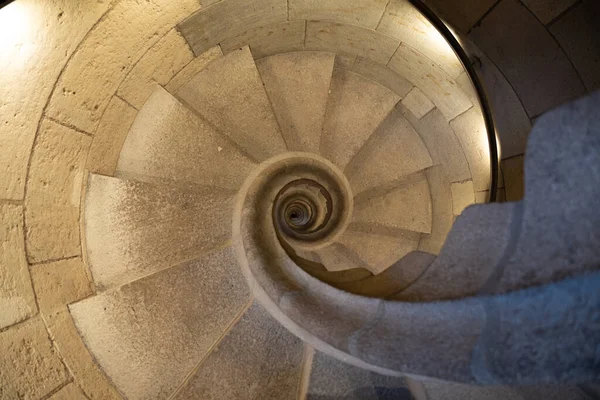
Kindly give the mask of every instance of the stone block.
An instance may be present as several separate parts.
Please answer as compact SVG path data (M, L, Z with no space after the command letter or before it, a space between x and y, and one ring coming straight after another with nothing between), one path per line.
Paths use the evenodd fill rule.
M330 91L320 145L320 153L339 167L343 169L351 159L360 149L400 99L396 94L377 83L352 72L338 69L334 71L331 82Z
M83 393L79 387L74 383L69 383L61 389L53 394L48 400L87 400L87 397Z
M174 95L181 87L187 83L208 65L208 64L222 56L222 49L218 46L214 46L195 58L182 69L165 85L165 89Z
M444 0L427 0L426 4L433 8L444 20L461 32L465 33L469 31L473 26L477 24L490 8L496 4L496 0L461 0L459 7L457 3Z
M434 105L420 89L415 86L402 100L402 104L410 111L419 119L420 119L424 116L435 107Z
M453 224L453 212L452 197L450 183L443 166L435 166L425 171L431 195L432 213L432 218L431 233L427 235L422 235L419 244L418 250L424 252L435 254L439 253Z
M524 160L524 156L519 156L508 159L502 160L501 165L506 191L506 201L517 201L522 199L525 193Z
M483 19L480 26L473 29L469 37L501 70L517 93L530 117L534 117L548 110L584 94L586 89L569 60L548 31L521 3L515 0L504 0Z
M207 354L248 303L250 290L237 265L233 250L229 248L208 255L199 260L165 270L132 283L84 300L69 306L75 323L94 357L118 389L128 398L156 399L169 397ZM200 283L202 290L198 289Z
M338 243L331 244L332 245L316 251L320 261L328 271L342 271L356 269L368 269L368 265L358 257L358 255L346 247Z
M451 188L453 205L453 213L457 216L462 214L463 210L467 207L471 205L475 202L475 196L474 192L473 181L465 181L463 182L455 182L451 184Z
M270 316L261 306L255 303L248 310L196 369L174 398L175 400L204 398L209 399L229 399L248 398L263 399L267 398L280 399L289 399L296 398L300 382L303 353L303 342L291 333Z
M306 50L327 51L338 53L355 55L370 59L380 64L387 64L397 48L400 42L398 39L392 38L371 30L357 26L327 21L308 21L306 31Z
M335 21L371 29L375 29L383 16L387 1L385 0L375 0L367 2L359 0L330 0L326 1L312 0L289 0L289 16L290 20L296 19L311 20L326 20Z
M125 0L117 3L90 32L61 74L47 108L47 116L89 133L94 133L102 116L112 97L128 73L149 49L179 21L199 8L198 0L185 0L174 3L169 0L157 0L150 6L146 3L141 3L135 0ZM100 49L97 43L103 43Z
M443 114L448 121L468 110L472 105L468 97L463 92L456 82L439 67L420 52L404 43L402 43L389 62L388 66L393 70L407 79L420 89L436 106Z
M93 138L87 160L86 168L92 172L107 175L114 175L121 150L130 128L137 114L137 110L117 96L113 97L100 121L98 128Z
M65 260L36 265L31 268L32 279L40 308L42 312L47 313L89 296L93 294L92 283L88 271L81 258L78 257Z
M6 204L0 204L0 240L2 251L0 255L0 270L2 274L0 281L0 329L4 328L24 320L36 313L37 309L25 253L23 229L23 210L21 206Z
M287 21L262 26L248 30L236 36L227 38L221 42L220 46L225 54L245 46L249 46L253 56L256 59L280 53L304 50L305 27L306 21Z
M27 321L0 332L0 363L3 367L0 371L0 398L5 399L42 398L65 383L69 378L67 370L55 352L41 317L36 317Z
M287 0L223 0L197 12L189 17L179 24L179 29L196 55L200 55L212 47L220 43L226 39L240 35L251 29L287 20Z
M377 63L368 58L361 57L357 57L356 61L351 69L358 74L373 80L388 88L402 98L410 91L413 86L413 84L395 72L385 65Z
M185 40L176 29L172 29L143 55L142 57L131 70L117 91L118 95L139 110L154 91L156 83L165 86L180 71L189 63L194 59L194 55Z
M28 182L27 195L25 199L25 218L28 261L32 263L81 255L79 218L81 190L86 158L92 139L86 135L44 118L41 124L40 131L32 156Z
M546 25L553 21L557 17L578 1L576 0L524 0L523 2L528 9L544 24Z

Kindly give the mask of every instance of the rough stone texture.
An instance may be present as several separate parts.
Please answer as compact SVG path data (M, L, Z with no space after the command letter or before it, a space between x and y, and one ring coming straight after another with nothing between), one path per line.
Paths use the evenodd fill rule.
M342 54L336 53L334 67L335 69L339 69L352 70L352 69L358 58L358 56L354 55L346 54Z
M47 112L50 117L78 128L89 133L94 133L101 118L113 95L129 71L146 52L181 19L199 8L198 0L185 0L174 3L170 0L156 0L151 4L134 0L126 0L119 2L88 35L64 70L49 103ZM102 43L102 51L99 51L98 43Z
M377 31L400 40L412 48L417 49L432 61L452 78L455 79L464 71L462 64L454 52L452 48L434 26L407 0L390 0L380 24L377 27ZM461 3L460 8L465 7Z
M506 201L516 201L521 200L524 196L525 191L524 184L525 186L524 177L524 160L523 156L519 156L501 161L501 166L504 178L506 193Z
M312 363L307 400L333 399L356 400L411 400L412 396L403 378L380 375L342 362L317 351Z
M585 93L585 89L579 77L564 53L547 30L522 4L515 0L505 0L500 3L483 20L480 27L474 28L469 36L494 62L504 74L516 91L530 117L534 117L558 105L566 102Z
M324 21L308 21L306 35L306 50L328 51L345 54L350 54L368 58L380 64L387 64L397 48L399 44L399 40L384 35L371 30L356 26L334 22Z
M100 365L124 395L131 399L155 399L168 397L206 354L243 308L249 299L248 287L238 268L232 248L209 254L198 261L174 267L70 306L76 324L87 345Z
M115 173L120 153L128 132L137 114L137 110L117 96L113 96L100 122L97 130L93 138L91 146L88 155L86 168L93 172L111 176Z
M359 0L330 0L326 1L312 0L289 0L289 16L290 20L295 19L318 20L331 20L372 29L375 29L382 17L388 0L375 0L367 2Z
M448 234L453 224L453 215L452 198L450 184L445 168L441 166L435 166L425 171L429 185L429 189L431 194L432 216L431 234L422 236L417 250L433 254L438 254L443 245Z
M516 388L515 392L519 393L522 398L526 400L544 399L551 400L560 400L564 399L581 400L595 399L600 393L596 392L590 392L586 390L592 385L588 384L580 385L559 385L550 383L552 384L543 386L539 385L531 386L521 386Z
M457 299L477 295L497 269L512 235L512 220L515 208L515 203L508 203L469 207L456 221L439 255L419 280L397 296L398 300L417 302L439 301L449 299Z
M221 42L220 46L225 54L245 46L249 46L253 56L256 59L271 55L293 51L299 51L304 49L305 27L306 21L293 21L291 22L280 22L262 26L248 30L237 36L231 37Z
M22 206L7 204L0 204L0 273L0 330L23 320L33 315L37 310L25 253L24 244Z
M473 181L466 181L462 182L456 182L451 184L451 188L453 205L453 211L454 215L460 215L464 209L475 202L474 193Z
M211 47L220 43L225 39L243 34L250 29L287 20L287 0L223 0L205 9L198 11L179 24L179 29L196 55L200 55Z
M86 157L91 141L90 137L46 119L41 122L40 132L32 155L25 204L25 218L28 261L33 263L48 260L81 255L80 240L79 211L82 182Z
M534 400L537 398L526 399L519 395L518 390L507 386L503 387L497 386L485 386L469 385L438 380L418 378L418 380L423 386L429 399L458 400ZM538 397L538 399L547 399L547 397Z
M412 83L389 68L385 65L377 63L368 58L361 57L357 57L352 69L355 72L363 76L378 82L392 91L402 98L410 91L413 86Z
M299 386L303 353L303 342L288 331L275 320L259 305L255 303L232 329L202 362L177 395L175 399L264 399L291 399L296 398Z
M288 148L292 151L304 151L318 153L334 62L334 55L330 53L296 52L273 56L257 61L257 65L268 96L272 104Z
M417 249L420 237L417 233L407 232L404 234L399 234L395 237L391 236L347 230L339 239L339 242L356 254L368 265L370 271L374 274L378 274L409 253Z
M244 47L229 54L207 66L204 70L179 90L178 95L188 103L197 112L223 132L234 141L245 151L258 160L262 161L279 153L286 151L286 145L281 133L271 105L264 89L260 76L248 47Z
M45 320L48 331L65 364L73 376L76 382L82 389L89 399L94 400L120 400L121 397L112 384L98 367L82 340L78 331L68 310L64 308L50 314L44 315Z
M67 371L55 353L43 322L41 318L36 317L0 333L0 363L3 367L0 371L0 398L10 400L29 398L41 398L66 382L68 378Z
M353 222L358 222L382 225L386 227L417 232L430 233L432 224L432 200L428 184L424 175L408 182L401 182L391 191L382 195L377 194L362 201L355 203Z
M344 172L348 178L354 194L359 194L364 191L383 185L389 184L405 176L432 166L432 160L421 138L404 116L397 111L393 109L361 149L346 167Z
M447 175L451 182L458 182L472 179L470 170L464 152L456 135L440 111L435 109L419 120L402 105L400 105L399 109L412 125L421 137L430 155L434 165L443 165Z
M467 96L460 88L456 82L439 67L418 51L407 45L403 42L389 62L388 66L393 70L407 79L420 89L436 106L444 115L448 121L469 109L472 105Z
M139 183L96 175L89 178L85 213L86 239L89 264L97 286L103 288L115 287L172 266L199 257L206 252L224 245L230 239L232 206L234 193L213 188L182 190Z
M420 119L433 109L435 106L419 88L415 87L402 99L402 104L410 111L419 119Z
M48 400L87 400L86 396L83 393L79 387L74 383L70 383L65 386L57 392L52 395Z
M571 6L577 2L577 0L523 0L523 2L527 7L543 24L547 24L569 8Z
M158 87L154 93L139 112L123 146L117 167L116 175L150 183L163 183L176 184L188 188L192 185L209 185L234 189L238 188L254 166L253 162L242 154L235 145L208 123L195 114L162 88Z
M600 4L596 1L590 0L586 0L569 12L550 27L550 30L567 55L582 79L588 91L592 91L600 88L600 26L598 23L598 18L600 14Z
M336 69L333 74L331 83L329 99L321 138L320 153L342 169L360 149L400 99L397 95L379 84L354 73L343 70Z
M194 59L194 55L184 39L176 29L172 29L143 56L129 73L119 88L117 94L139 110L155 89L155 82L161 85L166 85L181 70Z
M344 245L337 243L332 244L332 245L316 251L320 261L324 265L328 271L341 271L353 269L368 269L368 265L358 257L358 255L353 252Z
M219 46L215 46L195 58L182 69L169 81L165 87L166 90L173 94L177 92L181 87L187 83L210 63L223 55L221 48Z
M46 313L89 296L93 294L92 286L88 271L81 258L78 257L34 266L31 269L32 279L39 305L42 312Z
M0 157L0 198L5 199L22 200L24 196L28 161L40 118L54 84L65 64L76 49L78 44L97 21L116 1L112 0L99 2L94 0L77 1L67 0L21 2L3 8L0 18L0 35L3 39L0 45L0 69L2 73L0 78Z
M461 0L459 7L455 1L443 0L426 0L426 4L436 10L442 18L463 33L468 32L470 28L474 26L497 1L495 0Z

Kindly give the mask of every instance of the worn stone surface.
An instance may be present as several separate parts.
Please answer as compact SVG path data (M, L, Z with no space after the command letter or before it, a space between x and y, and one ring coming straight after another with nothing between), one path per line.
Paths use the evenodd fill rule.
M354 73L337 69L333 73L323 131L321 136L320 153L339 167L343 169L351 159L360 149L400 99L397 95L379 84Z
M413 86L412 83L389 68L385 65L375 62L368 58L362 57L357 57L352 69L355 72L363 76L378 82L392 91L402 98L410 91Z
M303 354L303 342L278 323L259 305L255 303L232 328L232 329L202 362L174 399L236 399L240 398L257 399L291 399L296 397L300 381L301 365Z
M23 200L28 163L35 135L38 128L38 122L58 76L79 43L103 14L117 2L113 0L105 1L86 0L74 2L70 0L56 0L54 1L32 1L15 3L3 9L0 18L0 34L3 38L0 48L0 69L2 73L0 77L0 155L0 198L4 199Z
M435 109L419 120L402 105L398 108L413 126L422 139L430 155L434 165L442 165L447 175L451 182L458 182L471 179L471 174L468 163L461 145L456 135L440 111Z
M338 243L331 244L332 245L316 251L320 261L324 265L328 271L341 271L361 268L368 269L366 262L362 261L358 255L346 247Z
M458 30L464 33L468 32L485 14L491 7L495 5L496 0L461 0L459 7L457 3L445 0L427 0L426 3L428 5L438 12L440 16Z
M207 66L204 70L179 90L178 95L192 107L199 114L223 132L234 141L246 152L256 159L262 161L287 149L272 108L263 86L260 76L248 47L244 47L229 54Z
M523 2L530 11L544 24L548 24L571 6L577 2L577 0L524 0Z
M320 352L316 352L313 360L309 383L307 399L312 400L335 398L342 398L346 400L411 400L412 397L403 378L380 375L345 363Z
M451 121L450 125L457 137L460 143L468 163L472 178L475 191L489 190L491 183L491 165L489 141L488 134L483 116L479 107L473 107L468 111Z
M129 73L119 88L117 94L139 110L153 92L155 88L154 82L164 86L195 57L185 40L176 29L172 29L141 58Z
M259 60L257 64L265 89L273 107L288 148L293 151L304 151L318 153L320 144L321 132L324 120L334 62L334 55L330 53L304 52L296 52L272 56Z
M154 399L168 397L206 354L244 307L250 297L248 287L238 268L232 249L228 248L206 256L199 260L174 267L70 306L76 324L88 347L102 368L124 395L131 399Z
M453 211L454 215L460 215L464 209L475 202L474 190L473 181L466 181L462 182L455 182L451 184L452 199L453 205Z
M506 201L517 201L522 199L525 193L524 162L524 156L519 156L501 161L501 168L503 173L506 192Z
M452 78L456 79L464 70L463 66L451 47L433 25L407 0L391 0L388 5L379 25L377 27L377 31L398 39L409 46L420 51L438 66ZM461 3L460 8L465 7Z
M91 175L88 184L85 218L88 260L96 285L102 288L115 287L185 261L197 258L209 251L224 245L231 237L231 217L234 192L209 188L186 190L163 186L162 187L96 175Z
M306 21L296 21L288 22L287 21L262 26L248 30L236 36L223 40L220 45L225 54L245 46L249 46L253 56L256 59L271 55L293 51L300 51L304 49L305 27Z
M222 56L222 49L218 46L214 46L209 49L195 58L183 68L165 85L165 89L174 95L181 87L187 83L210 63Z
M387 64L399 44L399 40L384 35L368 29L352 25L326 21L308 21L306 35L306 50L328 51L345 54L351 54L363 57L368 58L380 64Z
M432 217L431 234L426 235L422 235L419 245L418 250L433 254L438 254L443 245L448 234L453 224L453 210L451 189L446 169L442 166L437 165L425 171L428 182L431 195L432 213Z
M185 0L174 3L169 0L156 0L150 5L133 0L125 0L118 3L89 34L64 70L48 105L47 113L50 117L78 128L89 133L94 133L101 118L113 95L127 74L147 51L180 20L199 8L199 2L195 0ZM98 48L98 43L102 43L102 52Z
M250 29L287 20L287 0L223 0L205 9L198 11L179 24L179 29L197 56L228 38L237 36L242 34Z
M436 106L443 114L448 121L459 115L471 107L472 105L468 97L460 88L456 82L439 67L420 52L404 43L402 43L391 59L388 65L390 68L410 81L422 91Z
M252 161L240 152L238 148L206 121L196 115L165 90L159 86L137 115L122 149L117 167L116 175L150 183L176 184L187 188L191 185L210 185L225 188L238 189L254 165Z
M46 119L42 121L39 135L32 155L25 206L25 218L28 261L35 262L80 255L79 209L82 183L86 157L91 141L91 137Z
M587 0L574 8L567 14L562 17L549 28L551 32L567 55L582 79L588 91L592 91L600 88L600 50L600 27L598 23L598 17L600 14L600 6L597 1Z
M48 400L87 400L86 396L83 393L79 387L74 383L70 383L65 386L57 392L52 395Z
M435 106L419 88L415 87L402 99L402 104L410 111L419 119L420 119L424 116L435 107Z
M364 191L383 185L389 184L405 176L422 170L432 165L432 160L421 138L404 116L396 110L392 110L365 144L346 167L344 172L348 178L354 194L359 194Z
M120 400L121 397L110 381L99 368L83 342L79 333L67 308L66 307L49 314L44 315L44 317L48 331L63 361L73 376L75 381L87 396L90 400Z
M289 0L289 19L322 20L331 20L372 29L375 29L382 17L388 0L377 0L366 2L359 0L331 0L327 1L309 0Z
M121 150L124 142L131 126L137 114L137 110L117 96L113 96L100 122L97 130L94 135L88 155L86 168L93 172L112 176L115 172Z
M352 69L358 58L358 56L349 54L344 54L336 53L335 59L334 66L335 69L339 69L352 70Z
M53 348L42 319L37 317L12 327L0 333L0 363L3 367L0 371L0 398L5 399L42 398L66 382L68 378L68 373Z
M21 206L6 204L0 204L0 241L1 245L0 262L0 270L2 274L0 278L0 330L32 316L37 310L33 290L25 254L23 228L23 211Z
M493 9L483 20L480 26L473 29L469 36L490 58L500 69L516 91L530 117L534 117L554 107L584 94L585 89L579 77L566 56L548 31L522 4L515 0L505 0Z
M88 271L81 258L78 257L34 266L31 269L32 279L40 308L42 312L47 313L93 294L92 283L90 279Z

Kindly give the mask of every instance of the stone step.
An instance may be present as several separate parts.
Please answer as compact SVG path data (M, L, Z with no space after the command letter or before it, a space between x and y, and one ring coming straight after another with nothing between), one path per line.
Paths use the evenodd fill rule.
M262 161L287 150L287 148L251 53L247 46L232 52L210 64L177 92L177 96L236 143L255 160Z
M320 153L343 170L347 164L374 132L400 99L398 95L376 82L355 73L340 69L335 69L332 78L330 92L320 146Z
M209 187L183 190L178 188L166 187L92 174L89 178L85 206L85 238L88 262L97 286L104 289L122 285L158 271L199 257L206 252L224 245L231 237L231 214L235 192L228 190Z
M369 266L365 262L361 260L359 256L345 246L339 243L335 243L322 249L315 251L321 262L328 271L341 271L355 269L364 269L368 270Z
M97 362L121 393L129 399L168 399L184 380L207 355L232 324L248 306L250 299L248 286L237 265L234 252L230 247L205 256L198 260L167 269L126 285L112 289L69 306L75 323L85 343Z
M367 190L399 179L405 176L432 166L433 162L425 145L419 135L405 117L398 111L392 110L365 144L345 168L345 173L348 178L355 195Z
M289 150L318 153L328 95L335 57L334 53L318 52L291 52L264 58L257 60L256 64L280 126Z
M116 175L122 177L150 183L178 182L181 186L198 185L209 185L233 189L238 188L254 166L253 162L241 153L230 140L216 131L214 127L196 115L161 87L157 87L138 114L130 130L120 155Z

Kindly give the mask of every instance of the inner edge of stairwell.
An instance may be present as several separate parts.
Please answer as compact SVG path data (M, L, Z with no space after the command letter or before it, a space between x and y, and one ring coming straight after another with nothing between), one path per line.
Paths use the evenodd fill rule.
M303 400L307 399L313 362L315 351L315 349L307 343L304 343L303 356L301 367L299 384L298 389L298 400Z

